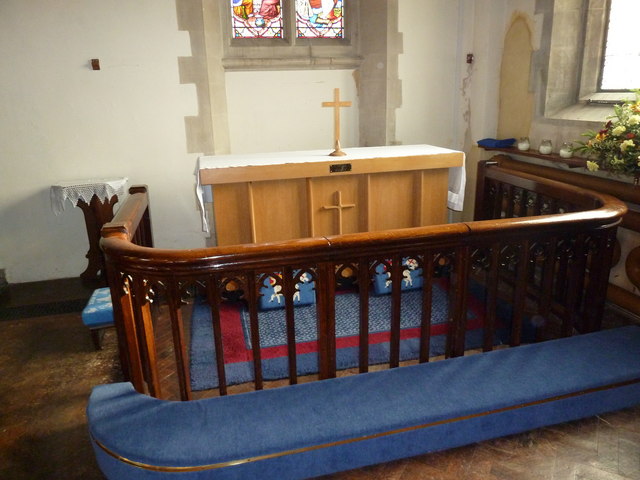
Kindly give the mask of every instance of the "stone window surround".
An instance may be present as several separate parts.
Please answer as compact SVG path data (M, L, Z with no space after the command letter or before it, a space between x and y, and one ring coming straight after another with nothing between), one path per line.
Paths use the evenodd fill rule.
M367 10L358 9L361 0L348 0L351 7L356 13L360 29L356 35L349 37L350 48L359 55L357 68L325 62L324 68L315 48L307 46L307 58L290 59L288 68L278 65L278 59L255 56L246 63L262 64L245 69L257 72L268 69L321 69L352 70L358 93L359 127L359 146L395 145L395 110L401 105L401 83L398 72L398 57L402 50L402 35L398 30L398 0L367 0ZM198 113L184 118L188 152L211 155L232 153L228 121L226 75L231 70L224 67L226 59L226 47L230 42L230 36L222 31L225 15L230 15L230 10L220 8L221 3L228 5L227 0L176 0L179 29L190 33L192 56L179 58L180 81L184 84L194 84L198 100ZM253 49L249 47L243 53L248 56ZM199 8L193 8L196 1Z
M545 25L543 29L542 48L537 54L539 58L533 61L539 65L545 62L548 69L546 83L542 92L542 114L548 119L600 122L612 113L611 104L597 102L615 102L634 97L629 92L598 92L599 80L608 14L609 0L539 0L536 7L538 12L543 12Z

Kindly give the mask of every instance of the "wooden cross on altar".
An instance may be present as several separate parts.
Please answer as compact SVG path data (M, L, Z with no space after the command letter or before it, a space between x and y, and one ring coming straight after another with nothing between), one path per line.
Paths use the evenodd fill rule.
M322 102L322 107L334 107L334 127L335 149L332 153L328 154L331 156L344 156L347 154L341 151L340 140L340 107L349 107L352 105L351 101L340 101L340 89L335 87L334 92L334 102Z
M343 204L342 201L341 191L336 191L335 193L336 201L336 205L329 205L321 207L325 210L337 210L338 216L338 234L342 235L343 231L342 219L343 209L351 208L355 208L357 206L354 204Z

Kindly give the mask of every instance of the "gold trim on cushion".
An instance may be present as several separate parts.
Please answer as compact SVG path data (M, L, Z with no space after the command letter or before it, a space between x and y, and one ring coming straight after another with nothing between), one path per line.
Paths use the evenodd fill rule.
M474 414L417 425L364 436L295 449L225 462L196 466L187 466L183 467L150 465L125 458L111 450L99 441L92 435L93 440L105 453L122 462L142 469L161 472L193 472L216 469L290 455L326 448L403 433L486 416L566 399L640 383L640 378L588 389L577 392L560 395L544 399L482 412Z

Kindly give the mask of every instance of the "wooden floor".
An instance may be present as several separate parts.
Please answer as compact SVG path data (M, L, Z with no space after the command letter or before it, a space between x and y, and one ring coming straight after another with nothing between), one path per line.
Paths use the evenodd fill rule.
M98 480L103 478L94 460L89 441L84 411L91 388L95 384L120 381L114 331L109 331L105 337L104 351L94 351L88 333L82 324L79 312L21 318L0 321L0 403L0 479L23 480L55 479L76 480ZM446 451L323 477L323 480L520 480L548 479L555 480L640 480L640 407ZM608 308L608 324L613 325L625 320ZM171 354L165 357L164 373L168 374Z
M543 480L607 480L640 479L640 407L585 420L486 442L438 453L424 455L405 460L324 477L325 480L414 480L418 479L451 480Z

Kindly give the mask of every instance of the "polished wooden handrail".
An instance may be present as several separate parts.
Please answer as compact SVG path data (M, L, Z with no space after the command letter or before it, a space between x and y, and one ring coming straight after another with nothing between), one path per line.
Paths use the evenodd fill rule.
M131 187L129 191L129 196L118 211L111 222L104 225L101 231L102 238L120 237L128 241L132 241L136 232L138 229L148 208L148 191L147 186L137 186Z
M555 179L564 183L577 186L597 192L605 192L633 205L623 217L620 226L635 232L640 232L640 211L637 210L637 206L640 202L640 188L635 184L625 181L621 177L610 174L606 176L595 176L577 172L564 170L517 160L507 155L497 155L491 160L508 169L531 174L539 177ZM610 283L608 287L608 300L621 307L636 314L640 314L640 296L629 290ZM635 287L640 289L640 283L635 282L633 272L636 267L633 261L638 257L633 255L628 255L624 260L628 278ZM621 249L620 244L616 248ZM632 251L640 247L635 247Z
M258 244L250 244L182 250L143 247L130 242L148 205L147 187L132 187L130 196L111 221L102 228L101 248L113 259L124 258L133 265L138 264L146 270L164 271L168 268L175 275L208 265L214 270L223 270L237 263L258 266L262 263L270 264L279 259L290 262L299 258L308 259L309 255L320 256L334 253L337 248L344 249L347 254L373 249L377 252L387 249L392 250L399 245L408 246L425 242L446 241L453 237L471 232L483 233L492 229L535 230L554 229L560 223L613 225L619 223L622 217L628 210L625 204L613 196L520 172L514 177L514 171L491 165L492 178L503 180L509 177L515 186L549 194L555 189L562 189L566 201L582 205L586 211L582 212L542 215L531 218L514 218L483 220L431 226L300 239ZM481 162L480 170L486 169L485 162ZM476 210L476 220L480 217Z
M511 345L518 345L522 339L524 318L531 307L539 316L560 318L560 335L569 335L573 330L588 331L599 329L616 228L627 207L614 197L483 162L479 164L476 221L405 229L311 238L280 242L180 250L152 248L149 234L140 237L138 230L150 230L147 189L136 187L114 218L103 228L101 246L105 254L124 372L138 390L163 397L157 364L157 349L149 300L159 290L169 309L174 352L182 399L191 399L188 359L181 308L184 296L193 288L205 294L212 316L221 395L227 392L219 308L233 285L248 306L252 333L255 389L263 388L257 306L260 284L270 276L279 275L285 302L290 383L297 383L293 298L300 271L308 272L315 281L320 378L336 376L335 296L342 271L354 271L350 280L360 287L359 340L359 371L368 370L368 284L378 265L387 269L392 285L389 366L399 366L402 258L419 258L425 282L421 311L420 361L429 361L429 337L432 303L430 289L436 275L448 281L449 314L446 355L464 355L470 276L476 276L486 289L487 316L483 330L485 351L492 349L496 330L495 308L505 289L512 309Z

